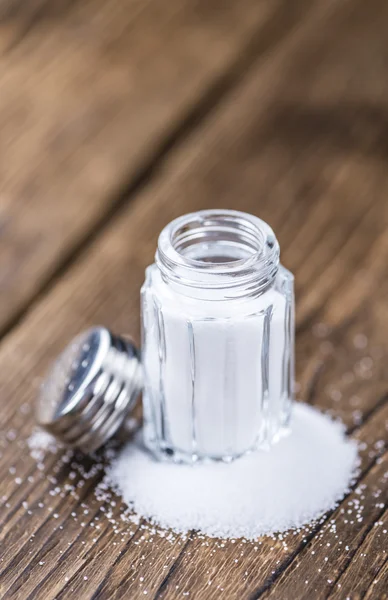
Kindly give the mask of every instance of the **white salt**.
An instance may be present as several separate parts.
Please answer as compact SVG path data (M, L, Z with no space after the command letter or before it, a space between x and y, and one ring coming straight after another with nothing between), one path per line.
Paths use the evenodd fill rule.
M201 211L178 218L160 233L155 263L147 269L145 283L142 289L142 314L144 337L142 351L144 382L143 396L145 445L157 454L177 457L186 462L195 462L199 458L232 459L255 447L272 445L287 429L292 398L294 341L294 299L292 274L279 264L279 247L273 232L267 224L252 215L233 211Z
M54 436L43 430L38 428L33 431L31 435L27 441L31 456L34 460L39 461L43 460L47 453L55 453L60 446Z
M291 435L283 439L268 452L263 451L250 454L229 464L214 462L191 465L182 465L156 461L143 446L139 437L136 442L128 444L108 469L107 480L121 495L130 508L156 525L180 533L196 530L213 537L254 539L261 535L284 531L300 527L318 519L326 512L334 508L347 492L354 476L358 461L356 443L346 438L343 426L306 405L298 404L293 414Z

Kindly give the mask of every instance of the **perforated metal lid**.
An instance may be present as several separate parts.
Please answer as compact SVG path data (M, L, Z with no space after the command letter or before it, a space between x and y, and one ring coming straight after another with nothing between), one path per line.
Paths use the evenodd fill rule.
M53 364L41 388L36 408L36 416L38 424L67 445L78 448L85 452L91 452L97 449L116 433L134 406L142 387L142 370L138 351L131 339L113 335L107 328L95 327L81 334L75 338Z

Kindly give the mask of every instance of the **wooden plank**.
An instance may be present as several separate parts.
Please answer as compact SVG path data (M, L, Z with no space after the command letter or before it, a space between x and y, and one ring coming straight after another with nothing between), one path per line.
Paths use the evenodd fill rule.
M387 407L383 400L386 379L384 330L387 320L385 301L388 283L382 269L388 253L383 238L386 228L384 199L388 183L384 161L379 160L380 132L372 125L364 124L369 150L361 156L349 146L337 153L318 134L309 142L278 138L278 116L282 105L292 92L312 110L325 89L325 102L354 100L356 92L375 103L384 90L364 85L372 66L378 85L384 87L383 64L376 59L386 51L385 21L388 7L375 0L365 9L362 2L318 7L292 36L254 70L217 112L166 160L151 182L76 263L57 286L41 300L0 346L2 415L5 426L0 467L4 474L5 503L0 543L10 551L2 560L1 586L4 597L38 598L93 597L130 597L179 598L188 590L195 599L283 597L293 588L304 595L318 591L318 598L336 592L336 585L352 568L382 511L370 498L386 470L386 456L379 458L387 442ZM296 272L298 287L298 373L304 398L343 416L355 436L367 445L362 452L362 481L369 485L364 523L349 528L340 513L353 497L349 497L331 517L350 552L340 558L336 541L330 548L331 563L320 572L313 549L323 563L326 555L319 543L334 543L330 520L313 534L304 532L280 540L262 539L258 543L220 542L193 536L186 541L178 537L173 544L138 526L112 525L93 496L92 488L100 473L88 480L82 473L71 479L73 466L49 456L46 471L37 470L22 444L31 431L32 419L24 414L35 393L33 379L43 372L53 356L74 333L93 322L103 322L117 330L132 332L138 330L138 291L146 264L152 260L158 232L165 222L185 210L194 210L208 206L230 206L260 214L278 230L286 264ZM366 303L365 267L374 304ZM63 485L85 481L74 496ZM372 54L364 69L360 68L366 49ZM359 366L364 357L373 358L373 365ZM348 300L352 281L358 298ZM321 294L306 302L317 285ZM113 509L113 517L118 520L120 506ZM385 590L379 578L375 589ZM327 328L313 327L323 321ZM360 410L355 423L353 410ZM259 189L265 197L257 199Z
M244 597L251 599L265 597L288 598L292 589L294 598L302 598L300 585L307 598L323 597L316 592L317 585L305 587L306 576L300 574L299 570L294 574L295 582L288 573L284 581L285 588L273 587L273 583L290 564L294 566L293 558L304 553L304 549L317 546L326 552L323 556L322 561L327 554L324 544L331 543L333 552L338 552L338 548L346 547L345 535L354 536L354 530L346 526L340 511L353 497L349 497L330 517L321 529L316 529L322 533L316 537L307 530L295 535L285 536L282 541L262 537L257 543L226 543L224 548L219 548L219 542L212 540L204 542L196 538L190 546L190 556L186 556L187 561L176 568L160 598L180 598L182 588L198 590L196 598L212 600L219 597L221 587L233 598ZM330 575L318 571L318 561L310 556L310 561L304 565L309 575L311 584L311 574L320 578L319 585L323 583L327 586L327 579L332 576L339 563L337 558L330 563ZM367 474L364 481L369 477L368 483L371 493L368 504L372 506L373 482L378 482L378 475L374 472L368 476L368 471L374 464L376 456L365 452L362 457L362 472ZM366 442L376 435L376 422L366 424L357 432L357 438ZM377 515L381 513L381 509L377 509L365 519L364 528ZM338 540L333 539L332 520L337 524ZM379 414L379 423L388 417L388 410L386 406L383 413Z
M383 522L387 486L386 473L388 462L388 455L384 456L370 469L354 492L343 502L330 519L325 527L302 549L297 558L284 570L276 583L264 594L256 594L257 598L268 598L273 597L281 600L288 598L289 590L293 590L296 598L307 599L312 597L321 598L327 598L331 591L339 593L338 583L348 567L352 570L356 568L359 554L364 553L362 549L368 535L376 523ZM385 526L378 525L379 543L372 558L383 564L385 557L385 541L383 532ZM366 509L362 511L362 521L358 522L356 518L357 512L357 502L364 504ZM361 586L368 589L368 582L364 579L357 587L357 593L361 591ZM365 458L362 467L366 469ZM375 496L380 491L380 497Z
M84 500L88 503L82 506L76 498L66 500L61 509L61 499L56 497L39 510L38 502L48 497L48 490L56 487L54 482L35 498L25 497L33 513L25 524L25 510L22 506L11 527L3 526L14 535L17 523L23 522L19 535L23 532L25 540L18 540L19 552L6 558L2 575L2 585L14 582L10 590L11 596L22 586L24 598L31 589L31 598L38 593L55 597L64 587L63 596L71 592L80 597L92 595L97 589L103 598L116 593L122 598L123 590L138 598L146 588L152 594L160 589L160 577L171 569L175 559L180 555L182 560L168 588L160 590L160 597L180 597L181 593L190 589L203 590L204 598L217 598L228 577L233 574L229 589L230 594L242 593L242 586L257 590L264 579L268 581L289 561L289 555L304 547L304 535L287 537L286 547L281 542L263 538L257 544L226 542L222 547L218 541L194 538L187 553L181 554L187 544L179 539L174 545L149 533L138 530L132 538L134 530L123 527L124 537L115 533L111 525L102 523L103 533L87 527L95 516L102 517L90 495ZM358 431L358 439L368 442L383 428L388 416L387 407L372 421ZM368 451L363 452L362 472L367 473L382 449L373 454ZM345 548L344 533L353 536L353 530L342 523L343 533L338 525L339 541ZM71 542L70 548L55 541L64 523L67 543ZM323 532L333 545L332 552L339 550L334 544L331 522ZM30 539L32 540L32 557L24 551ZM42 522L42 516L46 517L42 528L35 529L37 524ZM7 536L2 536L1 543L9 546ZM341 525L340 508L335 519ZM61 569L52 569L59 559ZM115 519L119 519L119 510L114 510ZM110 561L106 558L106 548L109 548ZM369 481L370 495L375 491ZM70 516L75 510L77 521ZM63 556L59 554L58 547L63 548ZM34 571L34 578L30 574L31 565ZM84 506L90 512L84 516ZM50 465L46 472L53 473ZM67 466L67 476L72 469ZM57 514L58 520L52 517Z
M371 592L379 582L379 573L381 578L383 574L381 572L387 560L387 555L383 551L386 546L384 530L381 526L376 526L370 530L361 546L358 549L345 572L341 575L336 584L336 589L329 597L334 600L340 600L344 597L348 597L361 598L370 588ZM380 596L376 591L376 598L382 598L387 597L388 583L388 578L386 575L385 580L385 590L383 589ZM386 523L388 520L388 514L384 513L380 520Z
M294 25L304 1L290 11L282 0L244 0L238 5L212 0L172 0L168 2L125 0L82 2L45 2L30 0L22 3L2 3L0 10L0 223L1 227L0 244L0 331L6 330L33 298L45 287L54 273L68 264L79 249L104 226L116 209L128 200L127 193L140 184L145 173L150 173L167 150L205 115L256 56L278 41Z
M388 561L386 561L384 565L380 571L377 575L376 578L365 596L364 595L365 600L373 600L373 598L381 598L382 600L386 600L387 596L388 572Z

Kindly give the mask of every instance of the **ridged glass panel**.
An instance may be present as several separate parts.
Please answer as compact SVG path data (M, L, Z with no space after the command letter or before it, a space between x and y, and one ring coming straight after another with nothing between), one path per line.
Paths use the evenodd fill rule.
M263 310L263 298L257 312L237 312L231 317L189 317L171 309L171 305L152 284L152 277L148 277L142 292L143 336L143 360L145 376L144 404L145 442L156 453L177 460L190 462L205 458L221 459L228 461L256 448L267 447L283 434L288 423L292 397L293 373L293 303L292 276L283 268Z

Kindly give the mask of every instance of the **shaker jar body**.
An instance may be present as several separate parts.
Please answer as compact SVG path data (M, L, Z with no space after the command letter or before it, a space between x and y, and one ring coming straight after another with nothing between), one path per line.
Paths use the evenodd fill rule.
M294 348L294 298L292 274L280 265L271 283L258 293L248 294L231 294L226 290L205 290L198 286L189 290L166 279L156 263L147 268L145 284L142 289L142 301L144 390L143 395L145 444L160 458L167 457L177 461L191 462L200 459L220 459L228 461L254 449L268 447L282 436L287 429L292 401Z

